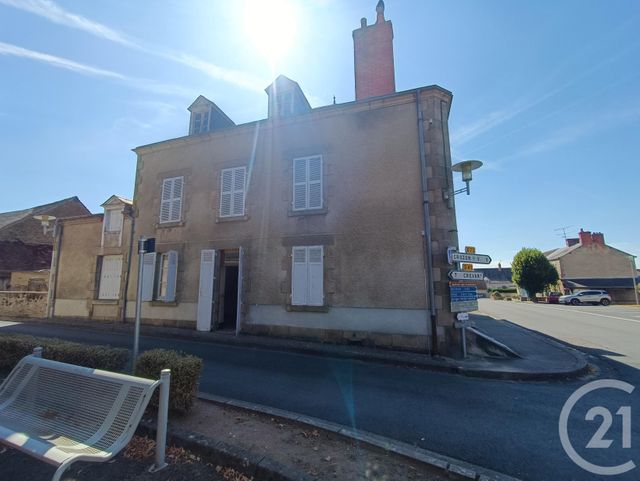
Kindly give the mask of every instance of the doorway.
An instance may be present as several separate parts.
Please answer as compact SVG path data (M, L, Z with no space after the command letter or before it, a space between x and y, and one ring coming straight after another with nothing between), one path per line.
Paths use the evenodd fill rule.
M218 295L219 295L218 328L220 330L231 331L236 332L238 294L239 266L239 249L225 250L221 252L220 267L220 279Z

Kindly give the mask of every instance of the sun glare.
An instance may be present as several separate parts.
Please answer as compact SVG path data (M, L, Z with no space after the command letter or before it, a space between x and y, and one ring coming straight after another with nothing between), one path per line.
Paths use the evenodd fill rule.
M245 32L251 44L251 48L255 49L274 67L291 50L296 32L297 17L295 5L289 0L245 0L243 13Z

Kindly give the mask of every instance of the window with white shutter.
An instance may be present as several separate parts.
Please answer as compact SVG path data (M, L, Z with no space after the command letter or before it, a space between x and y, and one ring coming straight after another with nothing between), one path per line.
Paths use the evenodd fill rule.
M153 299L155 279L156 263L156 252L147 253L143 254L142 291L141 301L152 301Z
M323 207L323 167L322 156L309 156L311 157L297 158L293 160L293 210L300 210L319 209Z
M104 215L104 230L111 233L116 232L120 232L122 226L122 222L123 218L122 211L118 209L106 209Z
M183 192L184 177L178 177L168 178L163 180L161 198L160 219L160 223L177 222L181 221L181 216Z
M158 280L157 299L161 301L170 302L175 301L176 286L177 280L177 261L178 255L177 251L168 251L160 255L160 259L158 267Z
M114 255L112 256L103 256L100 268L100 274L98 294L98 299L114 300L119 298L121 280L122 264L122 255Z
M291 301L292 305L324 306L323 281L323 246L301 246L292 248L292 290Z
M224 169L221 171L220 182L220 217L227 217L240 216L244 215L245 209L246 181L246 167L235 167L237 168Z

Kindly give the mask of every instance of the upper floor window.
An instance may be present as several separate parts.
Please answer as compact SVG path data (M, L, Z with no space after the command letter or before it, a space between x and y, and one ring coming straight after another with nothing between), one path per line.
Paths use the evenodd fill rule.
M220 217L225 217L240 216L244 215L245 208L246 180L246 167L237 167L222 170L220 178Z
M323 167L322 156L317 155L314 156L293 159L293 210L298 210L319 209L323 207Z
M104 218L104 231L109 233L120 232L122 228L123 216L122 210L118 209L105 209Z
M177 222L181 221L181 215L183 192L184 177L179 177L167 178L163 180L161 197L160 218L160 223Z
M209 110L202 112L194 112L193 117L192 134L195 134L207 132L210 130L210 111Z

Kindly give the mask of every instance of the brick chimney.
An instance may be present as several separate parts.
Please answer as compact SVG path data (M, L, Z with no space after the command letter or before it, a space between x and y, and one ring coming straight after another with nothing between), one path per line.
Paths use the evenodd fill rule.
M570 247L579 243L580 242L579 238L567 238L566 241L566 246L569 247Z
M395 80L393 50L393 32L391 20L385 20L384 15L385 6L383 0L380 0L376 7L377 16L375 25L367 26L367 18L361 18L361 28L353 31L356 100L388 94L395 92Z
M604 233L594 232L592 235L592 243L595 244L603 246L605 245L604 237Z
M589 231L584 231L582 228L579 233L579 237L580 243L583 246L587 246L592 244L592 239L591 232Z

